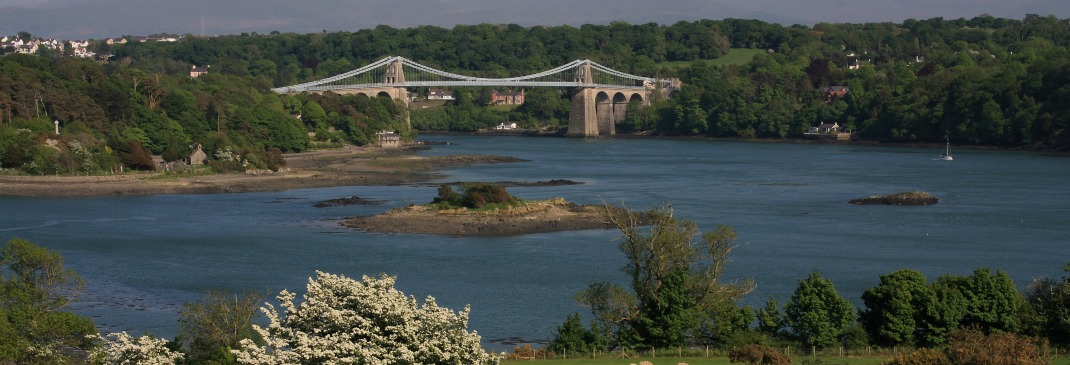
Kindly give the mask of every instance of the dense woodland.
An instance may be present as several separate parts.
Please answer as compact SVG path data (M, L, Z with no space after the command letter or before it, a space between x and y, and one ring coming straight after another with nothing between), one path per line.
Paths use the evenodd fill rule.
M499 77L528 74L584 58L633 74L683 79L684 87L672 98L647 106L633 105L619 132L750 138L795 138L821 122L837 122L867 140L891 142L937 142L949 138L952 143L1065 150L1070 144L1070 20L1031 15L1019 20L981 16L971 19L908 20L901 23L782 25L735 19L682 22L671 25L613 23L606 25L531 27L486 24L445 28L430 26L400 29L384 26L352 32L313 34L247 34L204 38L187 35L177 42L139 42L95 45L97 53L114 55L107 61L82 60L44 49L36 55L0 55L0 167L32 174L100 173L125 168L150 169L152 154L177 162L201 144L215 170L276 169L284 163L279 154L344 143L368 144L379 130L399 130L411 139L414 132L406 129L407 109L389 100L337 95L276 95L268 89L337 74L395 54L436 68L464 74ZM569 90L527 89L528 103L510 111L486 106L489 89L453 89L458 99L445 107L414 110L410 116L414 129L469 131L512 120L524 127L564 128L567 124ZM763 50L743 64L720 64L717 59L733 49ZM826 86L849 86L848 95L829 100L821 91ZM192 65L209 66L209 74L195 79L188 76ZM54 121L60 121L61 136L53 135Z

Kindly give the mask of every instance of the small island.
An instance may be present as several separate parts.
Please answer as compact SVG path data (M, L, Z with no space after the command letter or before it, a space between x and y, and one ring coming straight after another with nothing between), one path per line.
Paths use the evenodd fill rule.
M440 186L438 195L430 204L410 206L394 209L378 215L353 217L344 220L340 225L378 233L406 233L454 236L506 236L572 230L615 228L610 214L624 214L623 208L599 205L578 205L561 198L531 201L525 201L508 194L503 185L484 183L468 183L462 187L462 193L455 192L450 184Z
M863 205L908 205L912 206L921 205L931 205L939 203L939 199L930 193L918 191L911 191L887 195L876 195L849 201L850 204Z

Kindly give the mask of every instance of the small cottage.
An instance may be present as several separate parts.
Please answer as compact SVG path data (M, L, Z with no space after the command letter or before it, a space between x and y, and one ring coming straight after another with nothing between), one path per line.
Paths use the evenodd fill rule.
M835 122L831 123L825 122L816 127L811 127L808 133L816 133L820 134L837 133L843 129Z
M206 153L202 149L202 147L199 143L189 156L189 163L192 167L192 165L204 165L207 161L207 157Z
M400 134L392 131L381 131L377 133L379 146L383 148L396 148L401 147L401 141Z
M815 127L810 127L807 132L803 134L803 137L808 139L829 140L833 139L838 140L850 140L855 139L854 134L849 130L835 122L825 122Z
M209 69L210 66L200 67L193 65L189 74L191 78L196 78L200 76L208 73Z
M821 91L825 102L831 102L838 99L845 97L850 91L850 87L846 86L827 86L829 87L822 88Z
M492 90L490 97L492 105L519 105L524 103L525 96L523 90L519 92L503 92L496 90Z
M455 100L452 92L440 89L431 89L428 91L427 100Z

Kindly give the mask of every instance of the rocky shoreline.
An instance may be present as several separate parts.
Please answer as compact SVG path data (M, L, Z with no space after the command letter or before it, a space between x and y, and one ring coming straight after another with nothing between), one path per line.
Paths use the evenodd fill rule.
M36 176L0 175L0 196L72 197L81 196L131 196L177 194L202 194L282 191L291 189L342 186L373 186L421 183L443 177L434 170L479 164L524 162L523 160L507 156L483 155L467 155L422 157L412 154L416 149L387 150L375 147L349 147L345 148L307 152L286 155L287 167L277 172L268 171L222 174L136 172L114 175L80 176Z
M610 214L624 214L621 208L597 205L577 205L559 198L548 200L527 202L519 207L507 210L483 211L469 211L464 209L450 210L438 210L429 206L415 205L394 209L378 215L353 217L344 219L340 225L376 233L407 233L452 236L505 236L573 230L616 228L610 218Z

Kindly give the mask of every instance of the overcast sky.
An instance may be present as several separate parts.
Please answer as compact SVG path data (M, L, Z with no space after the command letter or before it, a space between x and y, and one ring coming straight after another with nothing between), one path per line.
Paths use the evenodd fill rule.
M604 24L617 20L638 23L654 22L668 24L683 20L737 18L758 19L787 25L826 22L858 23L880 21L901 22L906 19L974 17L985 13L999 17L1021 19L1027 14L1054 15L1062 19L1070 18L1070 0L389 0L4 0L0 0L0 35L13 35L20 31L30 32L34 36L65 39L99 38L162 33L215 35L248 32L267 33L273 31L305 33L320 31L353 31L383 24L398 28L422 25L452 26L458 24L481 24L559 25Z

